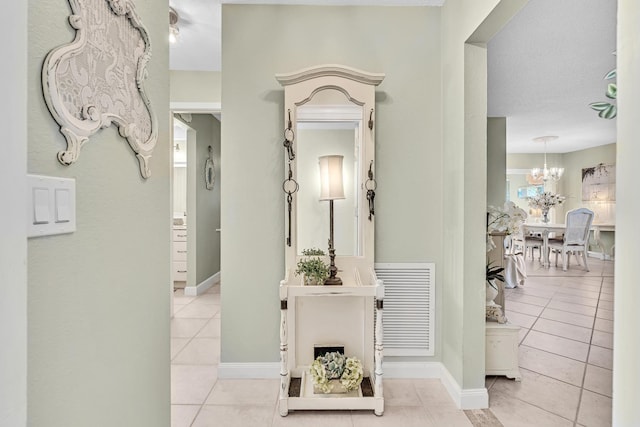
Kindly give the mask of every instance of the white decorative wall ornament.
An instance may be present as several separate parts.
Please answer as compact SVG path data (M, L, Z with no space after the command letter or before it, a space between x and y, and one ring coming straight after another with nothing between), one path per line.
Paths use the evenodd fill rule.
M69 0L72 12L68 20L76 32L73 42L54 48L45 59L42 72L44 98L52 115L59 125L67 143L67 149L58 153L58 161L67 166L77 161L82 147L99 129L109 127L113 122L118 128L120 135L126 139L139 161L141 174L145 179L150 176L149 160L157 141L157 121L142 83L147 77L146 66L151 56L151 47L148 34L135 10L133 0Z
M214 187L215 177L215 173L213 159L213 148L210 146L208 146L208 157L205 163L205 181L207 190L212 190Z

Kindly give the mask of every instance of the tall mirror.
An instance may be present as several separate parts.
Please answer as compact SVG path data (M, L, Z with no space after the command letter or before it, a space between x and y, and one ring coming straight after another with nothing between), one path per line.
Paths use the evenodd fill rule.
M329 155L343 155L343 175L344 199L337 201L334 206L334 247L337 256L361 256L359 203L362 190L359 185L360 157L362 124L360 111L361 107L349 103L343 94L334 90L326 90L339 99L345 100L345 104L334 104L328 105L308 104L298 108L297 121L297 180L300 186L297 204L297 251L300 256L302 249L315 247L325 249L330 230L328 203L320 200L320 184L319 157Z
M374 171L375 87L382 82L384 75L365 72L342 66L326 65L303 70L293 73L276 75L277 80L285 87L285 146L290 139L292 151L285 155L285 177L290 176L297 184L285 183L284 188L297 189L291 196L291 204L285 207L286 253L285 259L287 271L294 269L304 249L318 248L328 253L329 241L332 234L337 266L345 277L358 276L355 270L360 269L363 275L372 268L374 260L374 216L370 216L365 184L370 166ZM321 179L319 158L330 155L342 157L342 190L339 197L321 198Z

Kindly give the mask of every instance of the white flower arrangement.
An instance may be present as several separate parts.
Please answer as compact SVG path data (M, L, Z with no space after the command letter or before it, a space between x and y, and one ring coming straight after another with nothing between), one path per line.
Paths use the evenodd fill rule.
M548 211L550 208L563 203L565 199L565 197L555 193L548 192L544 192L533 197L528 198L528 202L529 206L534 208Z
M508 200L502 208L491 206L488 207L487 229L487 253L496 247L489 233L502 232L509 234L519 234L521 226L527 218L527 213L522 209L516 206L514 202Z
M357 389L360 385L363 379L363 370L361 362L356 357L351 357L345 358L345 356L338 352L327 352L324 356L320 356L315 359L310 368L310 372L314 385L320 389L323 393L330 393L333 389L333 384L331 380L339 380L341 385L347 392Z

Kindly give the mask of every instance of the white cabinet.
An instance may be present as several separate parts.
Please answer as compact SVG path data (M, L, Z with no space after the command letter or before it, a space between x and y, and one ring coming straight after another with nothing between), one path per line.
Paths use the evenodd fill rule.
M186 282L187 278L187 233L186 226L174 226L172 234L172 276L174 282Z
M486 321L486 348L485 375L502 375L517 381L521 381L521 376L518 363L518 349L519 333L520 327L509 323L502 324Z
M357 272L350 278L348 272L342 271L343 286L303 286L299 280L282 280L280 287L281 313L281 383L279 399L279 413L284 416L291 410L373 410L376 415L382 415L384 410L382 379L382 315L384 288L382 282L376 279L375 273L371 271L371 282L367 284L360 283ZM345 394L314 394L312 379L308 371L314 359L315 346L343 346L345 356L358 358L363 365L364 378L360 388Z

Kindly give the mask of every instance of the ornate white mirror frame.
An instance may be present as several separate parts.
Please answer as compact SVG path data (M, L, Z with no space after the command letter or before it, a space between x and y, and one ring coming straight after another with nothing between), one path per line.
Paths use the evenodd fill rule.
M77 161L82 147L99 129L109 127L113 122L118 128L120 135L126 139L139 161L141 174L145 179L150 176L149 160L157 141L157 121L142 83L147 77L146 67L151 55L151 47L148 34L135 10L133 0L69 0L72 11L68 22L77 31L73 42L55 48L46 57L41 74L45 101L67 142L67 149L58 153L58 161L67 166Z
M292 139L292 151L296 154L298 147L297 134L298 122L308 121L321 122L333 122L348 121L356 123L356 139L359 143L358 162L358 170L354 178L358 187L357 196L358 240L357 249L353 255L337 255L335 262L346 285L359 281L356 276L363 275L368 278L374 263L374 216L370 216L366 185L370 169L375 171L375 127L373 123L375 116L375 86L379 85L385 77L382 73L370 73L340 65L321 65L286 74L277 74L276 78L285 89L285 129L294 130L288 135L285 131L285 139ZM285 246L285 266L288 277L292 278L303 247L299 247L298 228L299 212L298 199L299 193L314 191L300 186L298 194L292 193L291 217L289 221L288 205L285 205L285 229L290 238ZM339 106L314 100L315 96L324 91L338 91L346 97L344 105ZM297 158L291 159L291 154L285 154L285 178L289 177L290 166L292 179L297 180L298 176ZM325 220L329 222L329 208L327 207Z

